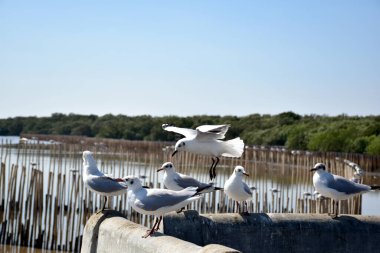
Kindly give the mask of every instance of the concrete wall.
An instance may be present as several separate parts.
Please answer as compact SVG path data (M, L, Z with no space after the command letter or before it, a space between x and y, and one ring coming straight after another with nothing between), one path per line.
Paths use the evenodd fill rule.
M304 253L319 252L351 253L364 252L380 252L380 216L343 215L335 219L323 214L251 214L247 215L233 214L210 214L200 215L195 211L187 211L180 214L172 213L164 216L164 229L166 235L172 235L176 237L199 245L220 244L237 249L243 252L300 252Z
M216 253L239 252L239 251L220 245L211 244L204 247L169 236L164 235L161 233L156 233L153 237L143 238L142 237L146 232L148 228L145 227L132 222L122 217L120 213L116 211L105 211L105 212L93 215L86 224L84 231L81 252L84 253L106 252L121 253L141 253L145 252L150 253L168 253L172 252L191 253L197 252L200 253Z

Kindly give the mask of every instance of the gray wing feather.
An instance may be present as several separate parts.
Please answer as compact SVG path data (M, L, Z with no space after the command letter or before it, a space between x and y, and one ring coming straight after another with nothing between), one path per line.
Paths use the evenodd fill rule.
M252 195L252 191L251 190L248 186L248 185L244 183L244 191L248 194Z
M140 208L147 211L154 211L162 207L175 205L191 197L195 194L196 191L191 190L185 190L174 192L176 191L167 190L163 190L159 191L155 189L156 193L154 194L149 194L150 189L146 189L146 195L141 198L137 200L136 199L135 205Z
M97 177L93 178L92 179L87 181L87 184L93 189L100 192L104 192L108 193L115 192L122 190L126 190L126 188L122 186L122 185L112 179L112 178L105 176L101 177Z
M207 187L208 184L202 183L195 179L189 176L187 176L182 174L179 176L174 178L174 180L178 186L182 187L180 188L194 187L203 188Z
M329 180L327 183L327 187L334 189L339 192L343 192L347 194L354 194L370 190L370 187L366 185L355 183L345 178L335 175L333 175L333 180Z

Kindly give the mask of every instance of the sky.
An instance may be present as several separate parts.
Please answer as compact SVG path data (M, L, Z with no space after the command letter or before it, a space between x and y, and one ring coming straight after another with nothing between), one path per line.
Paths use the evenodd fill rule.
M199 115L230 115L243 116L255 113L272 115L287 111L291 111L303 115L313 114L328 115L380 115L380 1L376 0L262 1L228 1L218 0L168 1L152 0L128 1L124 0L102 1L91 0L39 1L0 0L0 118L23 116L49 116L53 113L93 114L98 115L112 114L165 116L170 115L186 116Z

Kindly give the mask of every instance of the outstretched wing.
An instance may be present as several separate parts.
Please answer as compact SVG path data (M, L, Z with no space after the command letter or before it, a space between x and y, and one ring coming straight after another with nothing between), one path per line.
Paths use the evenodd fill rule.
M198 132L197 138L201 139L202 138L208 138L221 139L225 138L225 135L228 130L230 126L231 125L203 125L196 128L196 129Z
M186 137L191 137L196 135L197 133L197 131L192 129L184 128L183 128L172 126L168 124L162 124L162 128L167 131L172 132L174 132L185 136Z

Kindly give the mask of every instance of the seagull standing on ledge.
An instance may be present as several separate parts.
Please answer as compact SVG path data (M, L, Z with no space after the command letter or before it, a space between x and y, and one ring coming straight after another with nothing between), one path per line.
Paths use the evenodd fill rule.
M149 215L153 215L157 216L154 224L151 230L148 230L146 234L142 237L145 238L153 234L158 230L164 214L169 212L178 210L184 207L188 204L200 198L199 192L197 191L197 187L189 187L184 189L180 191L174 191L166 189L148 189L143 187L139 178L134 176L128 176L124 178L125 183L128 188L128 200L131 205L133 209L140 213Z
M96 213L102 212L105 208L108 196L113 196L122 194L127 192L127 187L126 187L123 179L119 178L114 178L104 175L97 167L96 162L93 157L92 152L88 151L83 151L83 170L82 175L85 186L92 191L101 195L104 196L104 203L102 209Z
M241 157L244 150L244 142L238 137L234 139L226 141L220 139L224 139L230 125L204 125L200 126L195 129L190 129L171 126L168 124L163 124L162 128L167 131L178 133L185 136L185 138L179 139L175 145L175 149L171 156L174 156L178 152L182 150L201 155L207 155L212 156L212 164L209 171L210 176L210 180L213 180L216 176L215 168L219 162L220 156L231 157Z
M243 202L246 207L246 212L244 212L244 205L243 208L243 213L248 213L248 208L247 203L246 201L251 198L252 198L252 192L251 190L246 183L243 182L243 176L249 176L249 174L245 172L245 169L241 166L236 166L233 173L225 183L224 188L224 190L227 196L232 199L236 201L239 211L240 213L240 207L238 202L243 200Z
M317 192L321 195L325 197L332 198L335 203L335 213L333 216L335 219L338 215L338 205L340 200L344 200L352 197L359 194L369 191L373 189L378 189L378 186L370 186L362 184L356 183L345 178L337 175L332 174L326 171L326 166L322 163L318 163L310 170L315 172L313 176L313 184Z
M197 187L201 194L202 193L206 193L211 192L217 190L223 190L223 188L221 188L213 186L213 183L203 183L197 180L192 177L176 172L173 163L169 162L165 162L161 167L161 168L157 170L157 172L164 171L163 182L166 188L176 191L182 190L188 187Z

